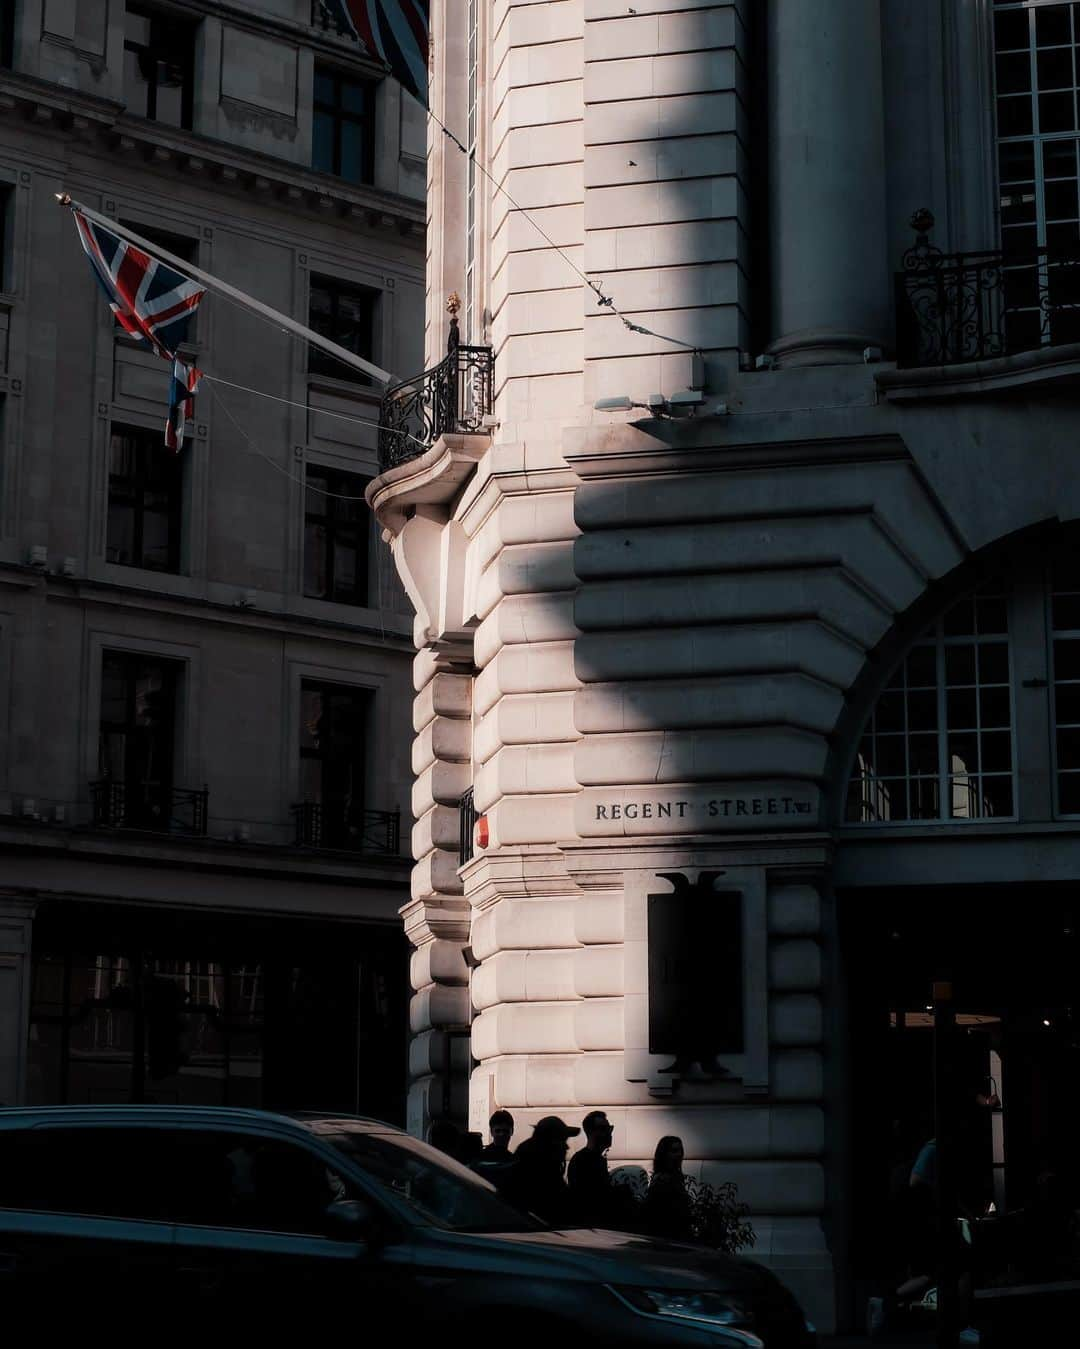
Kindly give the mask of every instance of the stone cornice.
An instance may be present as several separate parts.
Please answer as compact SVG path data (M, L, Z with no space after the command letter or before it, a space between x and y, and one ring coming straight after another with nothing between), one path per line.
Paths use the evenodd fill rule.
M372 186L354 185L285 160L127 114L123 104L72 91L32 77L5 71L0 77L0 116L20 116L28 123L81 140L100 140L107 152L142 159L148 166L201 178L237 195L272 194L284 205L296 209L336 213L370 229L393 233L422 251L425 232L425 204Z
M1048 390L1056 386L1076 387L1080 381L1080 342L1042 347L1034 351L953 365L901 369L884 367L875 373L875 383L890 402L911 402L963 398L1001 397L1014 390L1028 395L1039 387Z

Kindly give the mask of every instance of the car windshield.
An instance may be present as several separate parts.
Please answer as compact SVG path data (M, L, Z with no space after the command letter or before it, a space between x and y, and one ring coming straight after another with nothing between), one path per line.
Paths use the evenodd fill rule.
M403 1134L390 1136L344 1129L323 1135L325 1140L348 1155L352 1162L374 1181L408 1204L423 1221L456 1232L518 1232L542 1230L544 1225L507 1204L487 1181L429 1146Z

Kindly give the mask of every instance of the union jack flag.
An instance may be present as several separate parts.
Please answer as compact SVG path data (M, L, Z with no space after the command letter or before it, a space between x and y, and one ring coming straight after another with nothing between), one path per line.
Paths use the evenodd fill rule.
M337 31L360 41L371 55L383 61L392 76L426 107L427 103L429 24L430 0L321 0L322 10L336 25Z
M157 355L171 360L186 337L189 323L205 292L198 284L98 223L90 220L77 209L73 209L80 240L100 284L119 323L131 336L145 341Z
M194 396L203 373L193 366L189 366L177 358L173 362L169 403L169 411L165 426L165 443L167 448L178 454L183 444L186 421L192 418L194 413Z

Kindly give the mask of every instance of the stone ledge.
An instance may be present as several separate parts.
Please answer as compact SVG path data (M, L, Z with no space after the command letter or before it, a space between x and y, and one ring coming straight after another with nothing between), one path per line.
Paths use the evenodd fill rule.
M997 396L1013 390L1025 390L1058 384L1073 385L1080 381L1080 343L1069 343L970 363L905 369L883 368L875 373L875 383L888 401L895 402L913 402L943 399Z

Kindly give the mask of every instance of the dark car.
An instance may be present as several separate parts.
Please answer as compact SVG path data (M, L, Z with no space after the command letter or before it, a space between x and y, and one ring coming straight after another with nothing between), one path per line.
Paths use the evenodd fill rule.
M394 1344L435 1333L467 1332L471 1342L515 1349L523 1345L718 1345L748 1349L804 1349L814 1338L792 1296L769 1271L749 1261L639 1236L587 1229L554 1230L508 1206L488 1183L432 1148L385 1124L352 1117L202 1107L90 1106L0 1110L0 1291L5 1309L119 1308L138 1315L143 1330L242 1323L248 1330L284 1327L286 1321L394 1329Z

